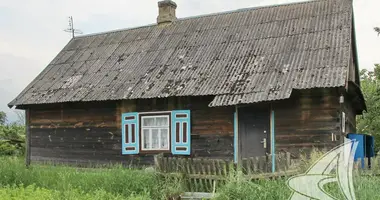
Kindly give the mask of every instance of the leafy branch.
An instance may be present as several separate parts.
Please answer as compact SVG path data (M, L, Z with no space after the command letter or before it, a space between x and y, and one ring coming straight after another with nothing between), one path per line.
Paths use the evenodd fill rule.
M379 144L380 140L380 65L376 65L373 71L364 70L360 71L361 85L364 97L366 101L368 111L363 114L363 116L357 116L357 132L362 133L369 134L374 136L376 144ZM380 145L375 145L376 151L380 151Z

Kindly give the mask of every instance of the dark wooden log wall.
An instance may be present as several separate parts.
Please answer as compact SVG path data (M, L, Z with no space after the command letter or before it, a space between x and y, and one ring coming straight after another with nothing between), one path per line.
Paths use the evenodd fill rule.
M346 134L351 133L356 133L356 113L354 109L353 108L353 103L350 99L346 97L345 100L344 107L343 109L346 114Z
M54 105L34 106L30 108L30 120L31 144L31 157L32 161L48 161L71 164L102 163L106 163L112 161L125 161L120 154L120 146L121 134L119 128L116 127L116 103L81 103L79 104L64 104Z
M225 159L232 160L234 151L234 118L233 120L234 107L224 107L212 108L208 107L208 103L212 101L213 98L207 98L203 97L202 100L194 101L192 103L190 99L184 99L179 103L187 106L179 109L190 109L192 112L192 156L197 157L201 157Z
M301 92L297 91L293 91L292 97L287 100L277 102L272 104L275 114L276 152L291 152L294 156L298 156L302 153L309 153L312 148L323 149L328 150L338 145L340 137L340 110L339 97L337 91L324 89L325 90L310 90ZM335 134L337 141L332 141L335 140Z
M233 118L234 108L232 107L209 108L208 104L212 101L213 97L182 97L178 98L156 99L151 99L128 101L121 102L118 112L118 116L121 116L121 113L133 111L144 112L174 110L187 109L191 110L191 135L192 141L191 145L192 151L191 156L193 157L226 159L231 160L233 159ZM153 155L144 155L144 159L153 162Z
M192 156L212 158L233 159L233 108L208 108L208 104L212 99L212 97L200 97L198 98L178 98L142 100L136 101L137 100L92 103L74 103L37 106L31 106L29 109L30 119L29 124L31 149L30 150L32 162L39 161L43 161L63 163L78 165L115 163L122 163L126 165L148 165L153 163L153 155L151 154L128 156L121 155L121 129L120 120L121 113L126 112L166 111L176 109L192 109Z
M30 155L32 161L51 161L72 164L83 164L122 163L126 165L147 165L152 164L154 155L150 154L130 156L121 156L121 113L129 112L166 111L176 109L190 109L192 116L192 157L233 159L233 119L234 107L209 108L208 103L212 101L212 97L199 97L183 98L175 98L136 100L90 103L77 103L33 106L29 106L29 125L31 150ZM271 103L272 107L275 111L276 152L289 152L297 156L301 152L308 152L312 147L330 149L339 144L340 126L340 114L339 96L336 90L328 90L311 90L307 92L294 91L290 99ZM355 130L355 115L350 109L351 104L347 101L344 108L348 117L348 131ZM332 141L332 134L337 135L338 141Z

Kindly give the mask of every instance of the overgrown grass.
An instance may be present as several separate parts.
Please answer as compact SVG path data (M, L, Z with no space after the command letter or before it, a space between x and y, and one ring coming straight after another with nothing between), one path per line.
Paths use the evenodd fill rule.
M217 192L216 200L242 200L249 199L282 200L286 200L290 198L291 192L286 185L286 179L274 180L263 180L250 182L243 179L236 180L235 178L229 180L225 186L218 189ZM359 200L380 199L380 177L376 176L362 176L356 175L354 178L354 183L356 198ZM336 183L331 183L324 187L327 192L338 199L344 199Z
M237 172L228 178L227 183L223 186L217 189L217 194L215 200L234 200L253 199L251 200L258 199L272 199L274 200L287 199L292 192L286 187L286 183L285 179L277 180L265 180L249 181L245 179L241 172Z
M66 191L51 190L43 188L39 188L34 185L30 185L26 187L21 186L6 186L0 189L0 199L17 200L42 200L40 199L47 200L67 199L86 200L121 200L125 198L120 195L116 195L109 193L104 190L97 190L91 193L86 193L77 189L74 189ZM149 197L143 196L135 196L133 195L127 198L130 199L149 199Z
M247 181L241 172L233 171L232 172L225 185L217 189L216 200L232 200L255 199L278 200L282 199L284 200L289 199L292 192L287 186L286 183L288 178L284 177L283 179L271 180ZM372 169L365 175L356 171L354 173L354 185L356 197L359 200L376 199L380 199L380 178L379 167L380 169L379 157L372 162ZM318 160L326 153L315 149L307 156L301 156L300 165L298 166L300 174L305 172ZM333 182L324 186L324 189L330 194L338 199L345 199L339 188L337 183Z
M19 158L5 157L0 157L0 199L19 199L32 200L36 199L59 200L117 200L121 199L138 200L146 200L151 199L155 200L168 199L169 196L175 196L184 192L183 181L179 178L165 178L151 171L128 169L118 165L108 169L80 169L62 166L40 165L33 165L27 169L24 164L24 160ZM228 178L227 183L216 188L217 195L216 200L262 199L274 200L281 199L288 199L291 193L286 184L286 178L278 180L267 180L247 181L241 171L233 171ZM354 178L354 182L357 199L380 199L380 176L364 176L356 174ZM328 184L325 188L328 192L339 198L340 191L336 184ZM302 168L306 168L308 163L312 163L313 157L317 160L318 156L316 154L306 159Z
M70 195L86 194L103 193L107 195L118 197L129 198L134 195L148 197L147 199L166 199L169 194L175 194L181 192L182 185L180 180L174 179L165 179L155 173L142 170L127 169L120 166L116 166L110 169L78 169L70 167L59 166L59 167L44 165L32 165L28 170L24 165L22 160L18 158L2 157L0 163L0 186L8 190L14 189L17 186L34 186L29 190L34 189L39 193L48 193L53 197L58 192L64 193ZM75 198L62 198L65 199L77 199ZM73 193L67 193L69 191Z

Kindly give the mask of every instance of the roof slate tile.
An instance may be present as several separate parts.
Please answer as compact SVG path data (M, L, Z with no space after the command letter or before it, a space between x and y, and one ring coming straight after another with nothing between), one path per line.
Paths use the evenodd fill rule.
M351 58L352 2L345 0L317 0L308 2L248 9L183 19L179 19L168 26L159 26L155 25L77 37L71 40L66 46L38 77L27 86L9 105L22 105L65 102L118 100L123 99L158 98L173 96L202 96L211 95L216 97L209 106L223 106L277 100L289 98L293 89L303 89L333 87L341 87L345 85L348 67Z

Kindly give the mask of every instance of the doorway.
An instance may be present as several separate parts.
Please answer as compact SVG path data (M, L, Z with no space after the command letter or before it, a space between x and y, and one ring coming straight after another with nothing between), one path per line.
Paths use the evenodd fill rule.
M260 107L262 108L254 107L241 107L238 111L238 115L239 147L240 159L260 156L265 156L270 150L270 111L269 107Z

